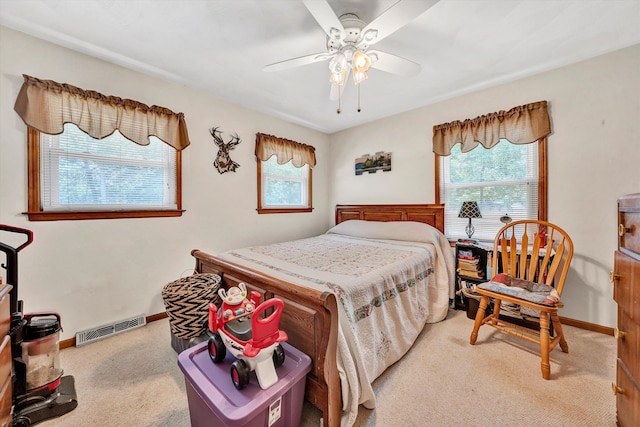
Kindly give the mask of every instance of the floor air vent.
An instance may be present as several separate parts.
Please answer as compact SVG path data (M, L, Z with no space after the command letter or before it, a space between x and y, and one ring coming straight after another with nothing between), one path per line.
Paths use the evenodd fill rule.
M140 315L132 318L115 322L111 324L98 327L76 333L76 346L80 346L98 340L132 329L146 325L146 319L144 315Z

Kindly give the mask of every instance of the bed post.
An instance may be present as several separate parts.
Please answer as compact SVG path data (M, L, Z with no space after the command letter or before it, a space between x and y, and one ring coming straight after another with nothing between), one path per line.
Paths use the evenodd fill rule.
M325 307L329 313L330 320L329 325L330 327L327 342L324 365L324 379L327 389L327 407L323 409L324 425L329 427L340 426L342 405L340 381L336 358L337 352L338 321L338 311L336 298L334 294L327 294L325 301Z

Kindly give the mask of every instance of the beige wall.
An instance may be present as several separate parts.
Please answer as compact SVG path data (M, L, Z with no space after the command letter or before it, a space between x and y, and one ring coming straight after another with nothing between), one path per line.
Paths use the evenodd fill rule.
M140 74L42 41L0 26L0 222L34 230L35 242L19 254L19 296L25 303L26 311L54 310L61 313L64 327L63 339L73 337L76 332L140 314L153 314L165 311L160 292L164 284L187 274L195 265L189 251L198 248L214 253L230 248L310 236L325 231L332 223L328 199L329 137L324 134L251 111L184 87ZM26 127L12 108L22 81L22 73L98 91L104 94L134 99L150 105L157 104L185 114L192 144L183 153L183 207L187 210L181 218L135 219L43 222L28 222L22 213L27 207L26 168ZM280 215L257 215L256 210L256 168L253 153L256 132L265 132L316 146L318 165L313 172L314 213ZM236 131L243 141L232 153L232 159L241 165L236 172L220 175L212 165L217 149L208 131L211 126L220 126L226 135ZM3 233L0 241L8 242Z
M574 241L575 255L563 298L566 306L560 314L575 319L611 327L616 325L616 308L612 299L612 288L607 277L613 266L613 252L616 248L616 199L621 195L640 191L640 47L638 45L563 68L462 96L332 135L331 161L333 165L330 195L330 204L364 202L432 203L435 199L434 162L431 139L433 125L458 119L472 118L479 115L541 100L549 101L553 132L549 139L549 220L558 223L570 233ZM392 151L392 172L354 176L354 159L363 154L378 151Z

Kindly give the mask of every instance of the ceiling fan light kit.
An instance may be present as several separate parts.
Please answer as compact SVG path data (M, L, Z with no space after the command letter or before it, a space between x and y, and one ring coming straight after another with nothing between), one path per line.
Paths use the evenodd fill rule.
M349 73L352 73L354 83L358 88L358 112L360 112L360 83L367 79L369 68L375 68L387 72L407 76L417 74L421 68L419 64L389 53L378 51L367 52L370 46L378 42L404 26L435 4L438 0L400 0L371 22L367 24L352 13L343 14L338 18L326 0L303 0L303 3L327 35L327 52L318 53L274 63L264 67L264 71L277 71L321 61L329 60L331 90L330 99L338 99L337 113L340 114L341 93L344 89Z
M357 85L368 78L367 73L371 65L371 58L362 52L357 50L353 57L353 70L352 68L354 83Z

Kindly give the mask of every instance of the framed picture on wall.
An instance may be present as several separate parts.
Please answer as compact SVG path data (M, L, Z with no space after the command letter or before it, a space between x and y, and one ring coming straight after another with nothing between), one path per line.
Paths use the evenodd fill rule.
M374 155L365 154L355 159L355 176L361 175L366 172L369 173L376 173L379 169L384 172L391 171L391 152L384 152L380 151L375 153Z

